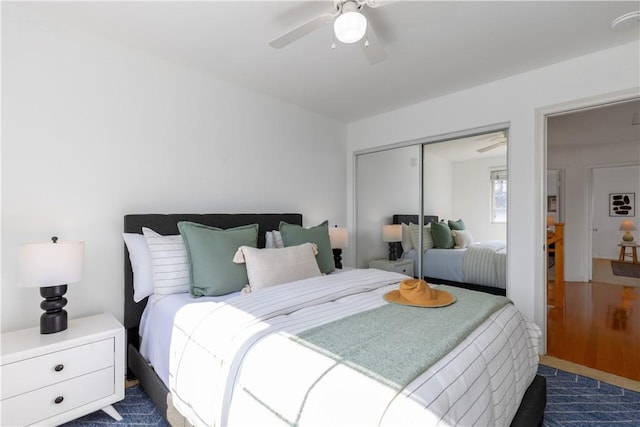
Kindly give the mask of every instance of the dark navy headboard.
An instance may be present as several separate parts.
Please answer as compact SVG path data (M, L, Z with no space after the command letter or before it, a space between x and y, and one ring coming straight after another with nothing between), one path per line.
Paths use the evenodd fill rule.
M411 223L418 224L418 215L394 214L392 218L392 223L395 224L403 224L401 223L407 224ZM424 223L425 225L431 222L439 222L439 217L435 215L424 215Z

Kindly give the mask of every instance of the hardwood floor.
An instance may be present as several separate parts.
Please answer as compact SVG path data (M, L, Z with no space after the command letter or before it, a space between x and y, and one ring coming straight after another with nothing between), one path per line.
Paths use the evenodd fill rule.
M626 286L592 282L564 282L564 308L553 307L554 301L549 299L547 330L547 354L551 356L603 371L635 380L640 380L640 287ZM547 289L551 299L554 294L553 289ZM552 281L548 287L553 287Z

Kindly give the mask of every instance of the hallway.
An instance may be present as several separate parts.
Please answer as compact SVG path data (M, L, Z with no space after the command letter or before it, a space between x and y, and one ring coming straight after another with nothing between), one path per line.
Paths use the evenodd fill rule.
M547 329L547 355L638 381L640 381L640 287L616 285L596 282L565 282L564 288L565 302L565 309L553 307L553 301L549 301ZM548 295L553 295L551 282Z

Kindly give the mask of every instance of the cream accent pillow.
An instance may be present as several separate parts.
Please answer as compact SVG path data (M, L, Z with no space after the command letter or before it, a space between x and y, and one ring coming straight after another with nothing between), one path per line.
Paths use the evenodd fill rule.
M402 249L405 253L409 251L413 248L409 232L409 225L404 223L403 223L401 224L402 228L402 238L401 243Z
M315 257L317 250L314 244L305 243L300 245L281 248L269 248L261 249L245 246L240 246L233 261L239 263L246 262L246 266L249 283L252 292L267 287L322 275Z
M431 234L431 225L430 223L424 226L423 239L423 251L435 247L434 241ZM409 234L413 248L418 248L419 238L418 234L419 232L419 225L410 223L408 227L409 231Z
M148 228L143 227L142 230L148 246L151 256L153 272L154 292L157 294L164 294L185 293L190 291L190 282L189 263L185 245L181 235L175 235L163 236Z
M454 249L458 249L465 248L469 246L473 243L473 238L469 230L452 230L452 234L454 241L454 245L455 243Z

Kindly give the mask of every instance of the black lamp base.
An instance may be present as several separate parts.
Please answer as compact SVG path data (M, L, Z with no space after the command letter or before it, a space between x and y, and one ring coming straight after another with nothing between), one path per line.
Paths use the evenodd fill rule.
M391 261L395 261L398 259L397 250L397 243L395 242L390 242L389 245L389 260Z
M67 299L63 297L67 290L67 285L56 285L58 286L40 287L40 294L45 300L41 302L40 307L45 310L40 319L40 334L50 334L66 330L68 325L68 318L67 313L63 308L67 303Z
M332 250L333 251L335 268L339 269L343 269L342 262L342 249L337 248Z

